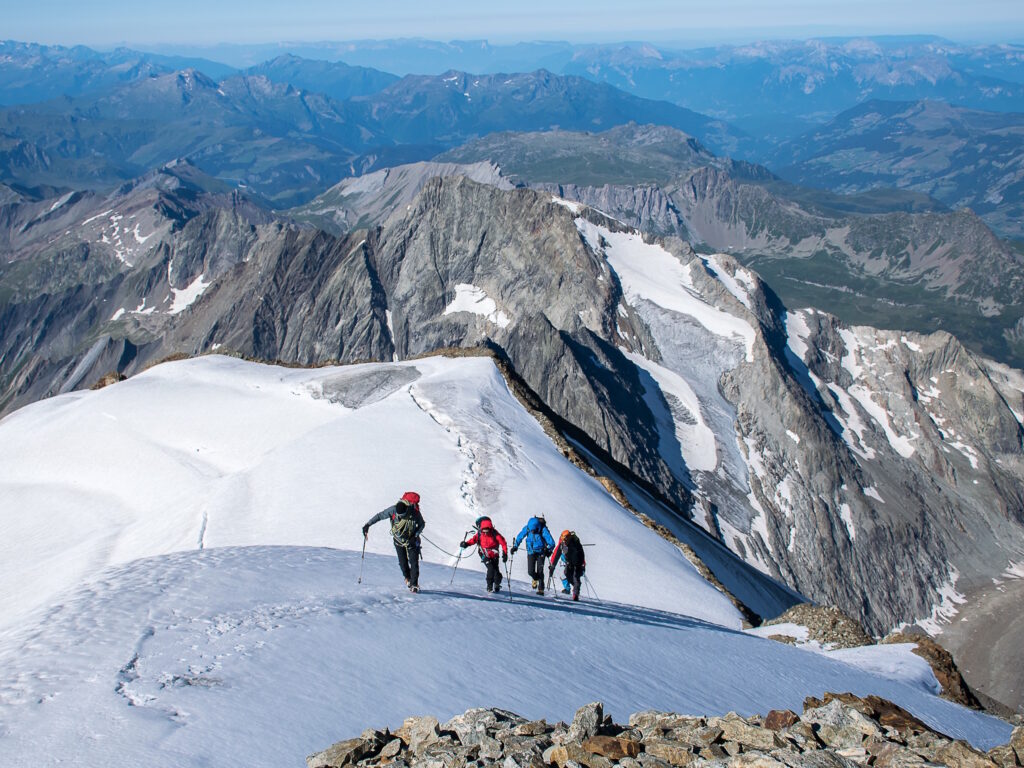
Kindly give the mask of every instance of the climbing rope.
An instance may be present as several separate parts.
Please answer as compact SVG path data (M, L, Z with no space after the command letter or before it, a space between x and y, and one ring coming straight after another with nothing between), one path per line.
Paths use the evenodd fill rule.
M421 538L439 551L446 555L450 557L457 558L461 557L462 554L458 555L448 552L433 542L426 536L421 534Z

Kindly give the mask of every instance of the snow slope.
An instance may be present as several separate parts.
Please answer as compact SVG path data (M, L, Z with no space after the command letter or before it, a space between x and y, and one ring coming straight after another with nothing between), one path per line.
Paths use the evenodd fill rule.
M255 547L193 551L139 561L111 571L67 599L38 629L0 651L0 747L6 767L35 766L59 754L72 765L243 766L302 766L304 756L373 725L397 727L406 715L431 713L443 720L472 706L497 706L553 721L569 717L581 704L598 699L619 722L632 712L652 707L693 713L764 712L773 707L800 708L804 696L831 690L875 693L898 702L940 730L986 747L1009 739L1009 725L937 698L909 675L893 681L834 659L682 616L634 606L592 601L577 603L522 595L489 597L481 593L481 576L461 569L449 587L450 569L428 564L423 579L434 587L416 597L398 588L393 558L367 555L362 585L356 586L360 555L325 548Z
M13 625L105 567L170 552L204 547L267 544L361 548L361 524L411 488L421 493L427 526L423 553L426 561L450 564L458 542L479 515L488 514L510 540L533 513L546 512L554 532L570 527L592 544L589 576L603 597L684 613L737 628L742 620L730 602L704 580L678 550L643 527L595 481L568 463L511 393L489 358L429 359L410 363L299 370L258 365L219 356L164 364L112 388L63 396L28 406L0 422L0 490L5 500L0 541L0 628ZM367 551L394 555L384 522L371 531ZM460 567L480 569L472 557Z
M799 707L804 695L843 690L882 695L901 704L940 730L985 747L1008 740L1008 725L934 697L934 680L894 658L841 660L740 633L737 612L677 551L622 510L595 481L568 463L511 394L489 358L461 358L308 370L278 369L217 356L166 364L107 389L61 396L24 408L0 422L0 748L4 766L32 766L61 759L73 765L206 765L301 766L305 755L372 725L396 725L408 714L452 715L471 706L503 706L531 717L564 718L585 702L601 698L617 720L646 707L713 714ZM576 603L531 595L515 580L514 597L485 595L479 561L464 557L454 577L449 556L425 542L424 593L413 596L403 588L385 527L372 530L365 562L359 556L361 522L412 487L422 493L428 538L450 552L478 514L489 514L510 538L533 511L546 511L554 529L574 528L588 541L588 574L595 597ZM521 555L513 570L524 577Z

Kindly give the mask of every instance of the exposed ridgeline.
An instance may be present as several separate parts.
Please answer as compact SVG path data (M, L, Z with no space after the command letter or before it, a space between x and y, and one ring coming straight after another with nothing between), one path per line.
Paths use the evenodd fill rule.
M973 348L1014 365L1024 364L1024 258L996 236L968 209L950 213L897 211L865 215L847 214L778 196L761 184L743 181L720 169L700 168L666 186L578 187L567 185L541 186L564 198L591 205L631 225L656 234L683 236L705 251L726 251L764 276L790 306L828 306L846 321L927 332L938 327L955 333Z
M114 368L128 375L167 355L221 350L303 364L410 357L441 348L490 345L500 352L572 437L635 474L669 504L685 510L695 496L694 519L745 559L817 601L840 606L879 635L900 622L942 617L959 598L1024 558L1023 379L1019 373L974 356L946 333L924 336L848 326L818 311L789 312L759 278L727 256L698 256L682 241L649 242L599 214L553 202L550 195L524 189L506 191L458 177L430 180L411 204L401 207L380 227L344 237L248 215L244 203L190 186L142 199L138 187L80 210L78 225L62 220L55 231L72 233L4 264L0 346L5 410L65 389L89 385ZM39 208L39 223L61 210Z
M1024 364L1024 258L968 210L950 212L941 202L915 191L880 188L849 196L786 184L763 167L715 156L688 135L668 127L630 124L599 133L561 131L491 135L445 153L437 159L463 163L487 161L497 164L508 178L595 208L629 225L660 236L677 235L701 250L728 252L759 271L789 306L827 306L846 322L929 332L940 328L954 333L971 348L1019 367Z

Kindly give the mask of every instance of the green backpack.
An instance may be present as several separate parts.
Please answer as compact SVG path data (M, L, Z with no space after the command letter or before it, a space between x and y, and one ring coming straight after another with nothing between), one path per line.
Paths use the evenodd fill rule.
M414 507L404 502L398 502L395 508L395 513L391 518L391 533L396 543L403 547L407 547L415 543L417 528L417 521Z

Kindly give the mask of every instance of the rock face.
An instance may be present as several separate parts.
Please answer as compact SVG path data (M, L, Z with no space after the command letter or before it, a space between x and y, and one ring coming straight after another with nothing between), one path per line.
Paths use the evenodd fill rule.
M454 177L427 181L418 195L377 228L342 236L250 214L246 204L191 180L185 188L128 189L110 199L43 204L32 211L6 209L25 229L66 233L51 248L42 235L3 265L0 299L0 403L6 411L48 395L90 385L112 372L129 376L163 356L223 351L298 364L408 358L446 348L486 348L508 363L562 432L629 481L651 492L661 511L687 517L751 565L819 603L836 605L879 636L902 622L922 621L934 633L968 592L1024 558L1024 376L974 356L949 334L926 336L847 325L818 310L789 312L756 274L725 255L697 255L683 240L646 238L595 212L526 189L504 190Z
M602 715L601 703L588 705L577 712L571 726L528 720L503 710L473 709L439 727L436 718L409 718L395 734L368 729L359 738L342 741L306 759L309 768L344 768L348 766L467 766L502 765L511 768L555 766L564 767L609 768L614 765L636 768L717 766L763 768L838 768L942 765L951 768L1015 768L1021 764L1024 728L1016 728L1010 743L983 753L934 731L900 707L877 697L842 693L807 699L802 716L789 711L771 711L764 717L743 718L733 712L721 717L688 716L652 711L633 714L623 726ZM414 737L428 724L429 739Z
M1024 336L1021 332L1024 259L1001 240L972 211L896 210L868 199L862 203L782 184L776 179L757 176L757 167L713 161L657 183L575 185L539 183L535 187L595 208L627 224L659 236L675 235L689 240L696 247L731 253L767 278L788 303L834 307L834 312L850 323L864 323L922 331L951 328L974 348L1019 367L1024 364Z
M942 696L968 707L981 708L982 705L966 683L949 652L929 636L904 632L896 632L884 638L881 642L886 644L901 643L913 643L915 647L912 652L928 661L942 689Z
M410 204L426 183L432 178L462 176L478 182L503 189L513 189L512 183L505 179L497 166L486 162L467 164L432 162L422 162L391 168L387 168L357 177L344 180L306 204L288 211L289 215L297 220L310 223L335 235L375 225Z

